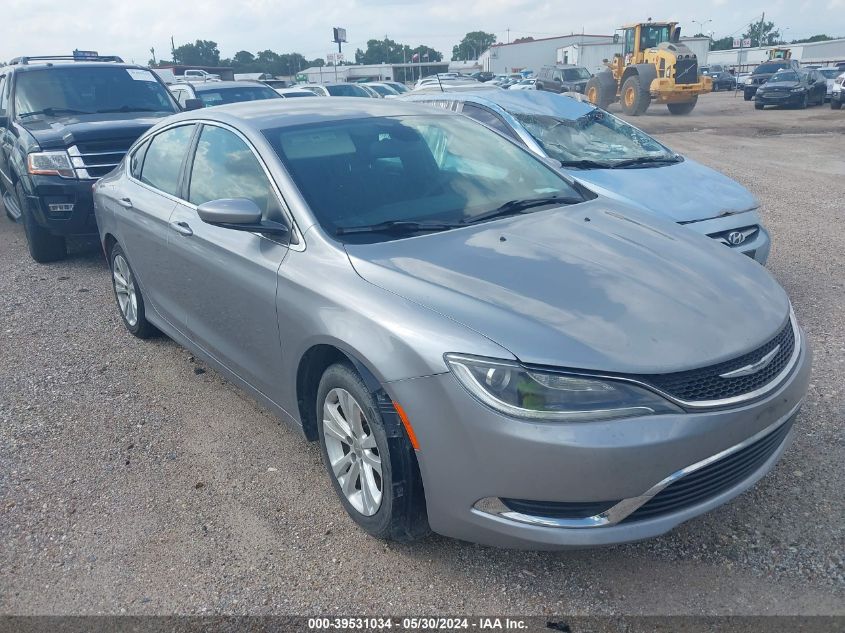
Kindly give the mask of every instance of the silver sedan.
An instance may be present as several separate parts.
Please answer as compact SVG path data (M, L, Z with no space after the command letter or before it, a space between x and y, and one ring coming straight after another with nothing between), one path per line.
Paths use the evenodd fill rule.
M786 448L809 380L810 350L784 292L764 268L699 234L595 192L563 175L522 147L465 117L395 100L336 99L313 104L307 99L255 102L181 113L162 122L138 139L118 168L94 187L97 220L122 320L129 332L144 339L159 330L191 350L320 446L328 475L345 510L369 535L407 541L433 530L452 537L495 545L544 548L609 544L653 537L738 495L770 471Z

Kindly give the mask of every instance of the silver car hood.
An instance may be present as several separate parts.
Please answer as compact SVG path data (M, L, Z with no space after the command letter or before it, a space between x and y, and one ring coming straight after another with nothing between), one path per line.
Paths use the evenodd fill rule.
M631 373L671 372L719 362L753 350L776 334L788 318L789 304L786 294L762 266L701 235L601 198L579 205L548 210L439 233L375 244L346 244L346 250L356 271L367 281L455 320L496 342L525 363ZM472 348L443 351L473 353Z
M568 174L597 192L612 198L635 204L646 210L676 222L692 222L750 210L759 206L757 199L746 188L716 171L686 158L681 162L664 166L647 168L566 170Z

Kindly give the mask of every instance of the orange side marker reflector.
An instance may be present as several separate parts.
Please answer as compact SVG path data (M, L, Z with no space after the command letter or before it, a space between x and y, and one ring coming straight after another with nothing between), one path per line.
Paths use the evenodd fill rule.
M417 451L420 450L417 438L405 412L401 406L397 402L393 401L393 405L405 429L413 448Z

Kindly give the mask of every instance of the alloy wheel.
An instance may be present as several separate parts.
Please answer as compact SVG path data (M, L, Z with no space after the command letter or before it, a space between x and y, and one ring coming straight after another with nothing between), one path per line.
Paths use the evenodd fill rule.
M113 261L113 280L115 292L122 315L130 326L134 327L138 321L138 309L137 298L132 273L127 261L121 254L117 254Z
M323 407L323 427L325 447L332 470L346 499L360 513L365 516L373 516L381 507L383 483L381 459L374 435L361 406L349 392L341 388L333 388L326 396Z

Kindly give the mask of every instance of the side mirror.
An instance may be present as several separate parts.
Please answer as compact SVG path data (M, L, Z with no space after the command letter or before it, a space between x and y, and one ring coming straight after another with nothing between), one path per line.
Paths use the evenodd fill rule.
M190 98L185 100L184 109L185 111L189 111L201 109L204 107L202 100L195 98Z
M203 222L228 229L273 234L279 235L288 233L288 227L280 223L262 220L262 212L252 200L241 198L232 198L209 201L198 206L197 213Z

